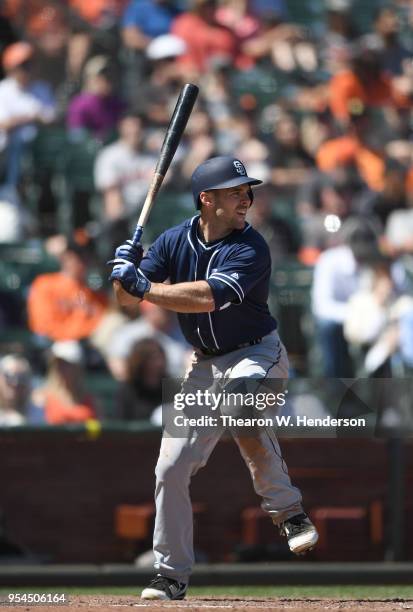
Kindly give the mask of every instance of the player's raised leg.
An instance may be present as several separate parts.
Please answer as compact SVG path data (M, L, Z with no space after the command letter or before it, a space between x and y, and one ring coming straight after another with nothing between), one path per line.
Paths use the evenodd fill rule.
M318 540L318 533L303 509L301 492L291 482L287 466L282 456L281 450L274 429L270 427L258 426L253 434L244 436L235 434L234 438L250 472L255 490L262 498L262 508L269 513L273 521L280 529L280 533L287 537L290 550L296 554L302 554L312 549ZM227 373L232 380L255 379L264 379L281 388L288 375L288 360L285 348L279 339L276 331L263 339L262 343L258 345L254 354L250 349L243 359L240 354L239 362ZM265 417L265 411L260 415Z

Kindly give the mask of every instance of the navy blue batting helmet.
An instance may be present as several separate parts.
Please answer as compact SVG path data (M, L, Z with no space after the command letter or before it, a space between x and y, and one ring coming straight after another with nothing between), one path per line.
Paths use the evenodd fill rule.
M216 189L222 189L239 186L243 184L258 185L262 183L262 181L248 176L245 168L243 164L239 159L229 156L218 156L207 160L196 168L191 177L191 184L193 195L197 208L200 208L199 194L204 191Z

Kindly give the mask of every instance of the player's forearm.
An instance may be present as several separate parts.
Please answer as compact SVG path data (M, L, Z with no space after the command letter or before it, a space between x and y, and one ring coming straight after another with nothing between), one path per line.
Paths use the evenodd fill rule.
M194 282L188 282L171 285L156 283L152 283L151 288L149 293L145 294L145 299L164 308L177 312L184 313L197 313L210 312L215 309L215 305L212 291L209 285L206 281L196 281Z

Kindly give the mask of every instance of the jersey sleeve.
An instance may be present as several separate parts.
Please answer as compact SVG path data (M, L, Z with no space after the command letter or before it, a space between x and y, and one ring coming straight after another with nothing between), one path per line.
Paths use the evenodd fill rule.
M168 244L165 233L160 235L148 250L143 258L139 267L140 270L149 281L154 282L163 282L169 277L169 268L168 261L169 261L167 244Z
M221 310L227 307L231 303L239 305L261 280L267 276L271 268L271 259L268 247L246 245L242 245L221 264L218 268L214 268L207 281L211 288L215 302L216 310Z

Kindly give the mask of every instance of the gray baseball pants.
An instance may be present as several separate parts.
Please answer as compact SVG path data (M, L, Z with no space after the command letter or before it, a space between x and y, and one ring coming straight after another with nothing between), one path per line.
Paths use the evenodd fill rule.
M190 479L207 461L223 432L221 428L209 429L205 434L188 427L187 437L171 437L165 430L156 469L156 514L154 536L155 569L158 573L187 584L194 563L192 507L189 492ZM268 512L275 524L279 524L288 518L303 512L300 491L292 485L273 429L259 428L256 436L233 435L242 456L250 472L255 490L262 498L262 508ZM288 360L286 351L276 331L264 337L260 344L246 347L218 357L207 357L195 352L191 365L184 380L183 391L187 393L211 387L211 379L233 379L242 378L261 379L265 378L284 379L288 378Z

